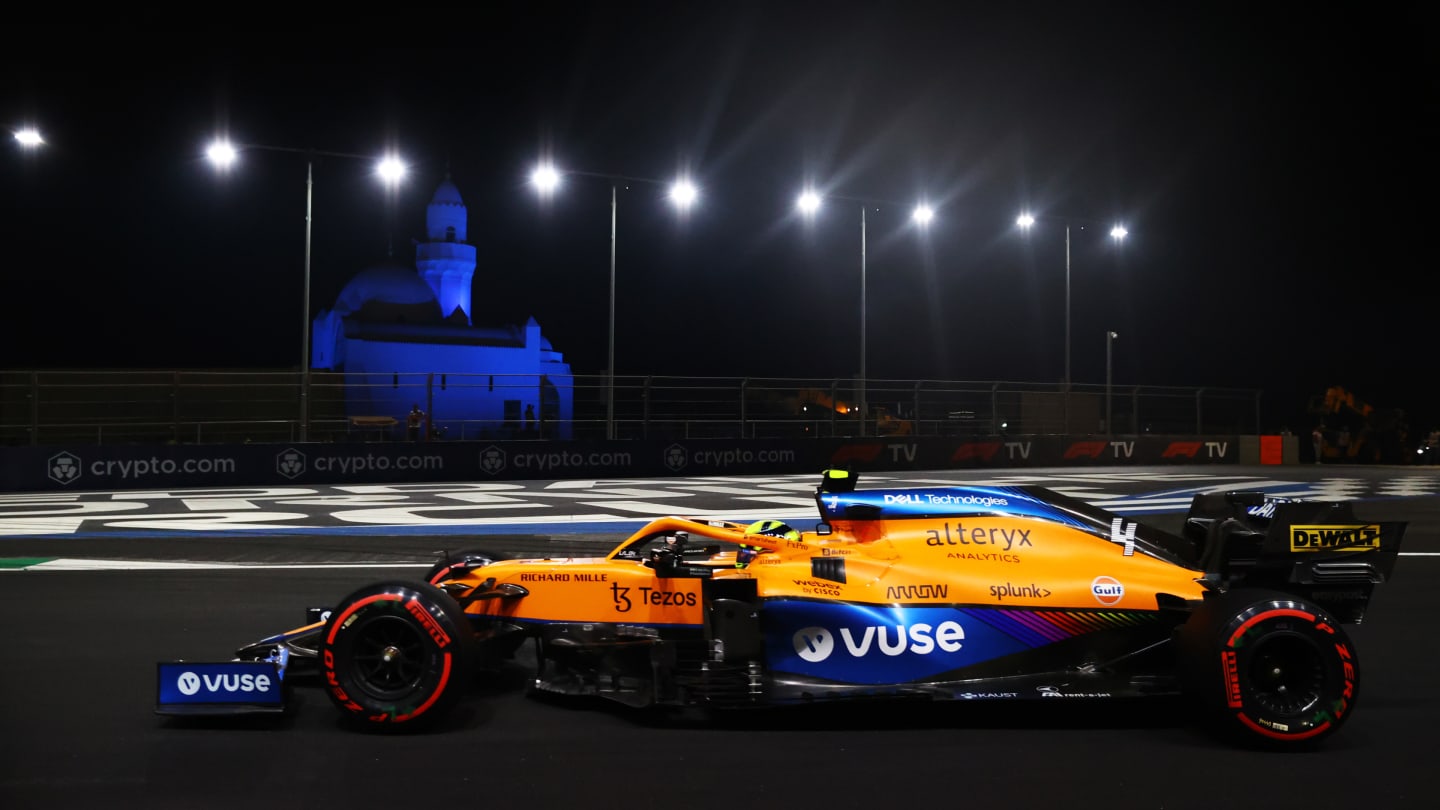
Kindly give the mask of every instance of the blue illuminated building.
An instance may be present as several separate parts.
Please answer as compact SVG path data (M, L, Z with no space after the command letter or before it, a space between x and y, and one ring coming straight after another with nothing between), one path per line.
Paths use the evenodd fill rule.
M573 413L572 372L532 317L523 325L484 326L473 321L472 284L476 267L476 248L467 242L467 211L456 187L448 178L438 186L426 210L427 241L417 243L415 268L387 262L361 271L343 288L332 309L322 310L312 324L312 368L344 373L348 416L392 416L401 420L414 403L427 410L435 429L452 438L519 438L544 434L544 438L569 438Z

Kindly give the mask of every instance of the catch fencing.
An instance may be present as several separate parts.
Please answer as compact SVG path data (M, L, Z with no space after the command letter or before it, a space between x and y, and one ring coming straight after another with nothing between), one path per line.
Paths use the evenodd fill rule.
M356 386L387 387L387 399L423 403L428 414L427 441L538 439L786 439L891 436L979 438L1034 436L1251 435L1261 433L1261 392L1241 389L1133 385L1049 384L1001 381L871 380L862 387L853 379L577 375L542 382L548 393L574 403L563 420L546 411L535 422L516 415L498 419L446 412L446 403L468 387L508 402L538 401L537 375L410 373L353 375L314 371L308 380L298 371L159 370L34 370L0 372L0 445L227 444L317 442L393 441L405 439L405 413L357 414L346 412ZM309 414L303 431L300 414Z

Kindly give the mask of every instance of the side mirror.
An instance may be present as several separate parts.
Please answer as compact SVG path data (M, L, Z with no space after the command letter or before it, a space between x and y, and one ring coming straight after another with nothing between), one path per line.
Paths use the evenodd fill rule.
M713 577L714 570L709 566L685 564L679 555L664 555L663 557L655 561L654 567L657 578L693 578L704 579Z

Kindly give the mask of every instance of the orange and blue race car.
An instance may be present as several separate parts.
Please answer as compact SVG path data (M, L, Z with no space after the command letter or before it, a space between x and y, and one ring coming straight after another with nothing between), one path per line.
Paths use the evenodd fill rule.
M381 732L425 728L457 702L479 668L504 665L533 650L535 692L601 697L634 707L742 708L888 698L969 701L1188 699L1227 739L1267 747L1307 747L1337 731L1355 710L1360 689L1359 657L1343 626L1362 621L1375 586L1391 577L1406 524L1359 520L1348 502L1298 501L1245 491L1196 494L1179 535L1163 531L1038 486L972 486L859 489L854 472L829 470L814 493L820 519L804 531L774 520L751 524L670 517L654 520L601 557L507 560L476 550L448 551L423 580L382 581L359 588L328 609L311 608L310 623L241 647L230 662L160 662L156 711L167 716L285 710L291 684L313 682L355 727Z

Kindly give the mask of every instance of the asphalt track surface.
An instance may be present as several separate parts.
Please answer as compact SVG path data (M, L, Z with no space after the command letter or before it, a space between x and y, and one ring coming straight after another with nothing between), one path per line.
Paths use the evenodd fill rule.
M325 604L372 580L419 577L437 548L479 545L529 556L582 553L617 542L641 512L672 505L676 514L794 515L815 481L798 477L672 482L525 482L498 505L464 489L378 493L410 510L409 527L387 528L337 513L377 508L349 488L281 492L81 493L0 496L0 622L6 640L0 662L0 808L423 807L874 807L1336 808L1436 806L1434 735L1440 727L1440 658L1433 625L1440 572L1440 470L1408 467L1164 468L1017 472L1016 477L962 470L902 477L930 481L1031 480L1124 508L1143 522L1177 530L1185 491L1264 481L1268 490L1354 498L1361 518L1410 521L1394 579L1378 589L1365 624L1347 627L1362 659L1362 696L1350 721L1317 752L1270 754L1228 747L1189 724L1179 706L941 704L786 710L716 724L688 715L661 721L599 704L540 700L524 695L524 662L480 682L445 726L424 735L379 736L348 731L321 692L300 690L297 710L279 721L182 722L153 715L156 661L226 659L237 645L301 623L304 606ZM196 514L245 513L289 528L256 529L191 522ZM495 506L483 519L454 504ZM455 522L436 525L416 516L438 513ZM579 487L584 497L545 499Z

